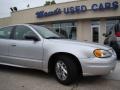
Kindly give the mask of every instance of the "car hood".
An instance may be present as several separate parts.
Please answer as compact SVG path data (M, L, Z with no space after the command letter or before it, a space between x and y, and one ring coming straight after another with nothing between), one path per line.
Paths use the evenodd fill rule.
M70 45L73 46L73 45L76 46L85 46L92 47L100 49L111 49L111 47L103 45L101 45L97 43L92 43L80 42L76 40L72 40L62 39L49 39L51 43L57 44L61 44L66 45L67 43L70 47Z

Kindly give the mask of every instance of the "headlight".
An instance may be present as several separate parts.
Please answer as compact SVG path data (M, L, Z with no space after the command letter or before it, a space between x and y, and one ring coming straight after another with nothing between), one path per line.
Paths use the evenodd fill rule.
M95 49L97 50L93 50L95 51L93 52L96 57L100 58L104 58L112 56L112 53L107 50L99 49Z

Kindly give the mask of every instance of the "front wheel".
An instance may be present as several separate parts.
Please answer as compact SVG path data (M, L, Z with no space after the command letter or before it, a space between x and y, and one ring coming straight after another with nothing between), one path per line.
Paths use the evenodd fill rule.
M55 71L55 75L58 81L63 84L66 85L68 85L76 81L77 81L79 71L78 73L78 70L77 65L75 63L73 59L67 56L61 56L63 57L58 57L56 61L54 69Z

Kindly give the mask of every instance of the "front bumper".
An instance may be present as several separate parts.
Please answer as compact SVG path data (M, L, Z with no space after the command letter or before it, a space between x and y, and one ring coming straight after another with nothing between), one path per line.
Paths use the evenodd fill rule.
M81 61L82 71L83 72L83 76L89 76L100 75L104 75L109 73L114 70L114 69L116 65L116 55L111 56L113 57L107 58L91 58L79 60Z

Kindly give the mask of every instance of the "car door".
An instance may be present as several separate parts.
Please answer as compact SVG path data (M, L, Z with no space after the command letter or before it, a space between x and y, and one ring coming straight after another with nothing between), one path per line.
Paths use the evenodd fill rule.
M0 29L0 63L6 63L7 61L8 56L9 58L9 47L11 43L10 40L11 42L11 35L13 27L14 26L8 26L10 27L5 27Z
M25 35L36 36L38 38L39 38L35 32L30 28L27 26L22 25L18 25L18 27L17 25L14 31L14 40L13 40L10 48L10 52L9 55L13 58L15 59L11 60L11 63L17 65L30 67L37 68L41 68L42 64L43 54L43 48L42 43L43 43L40 39L39 41L27 40L25 39Z

